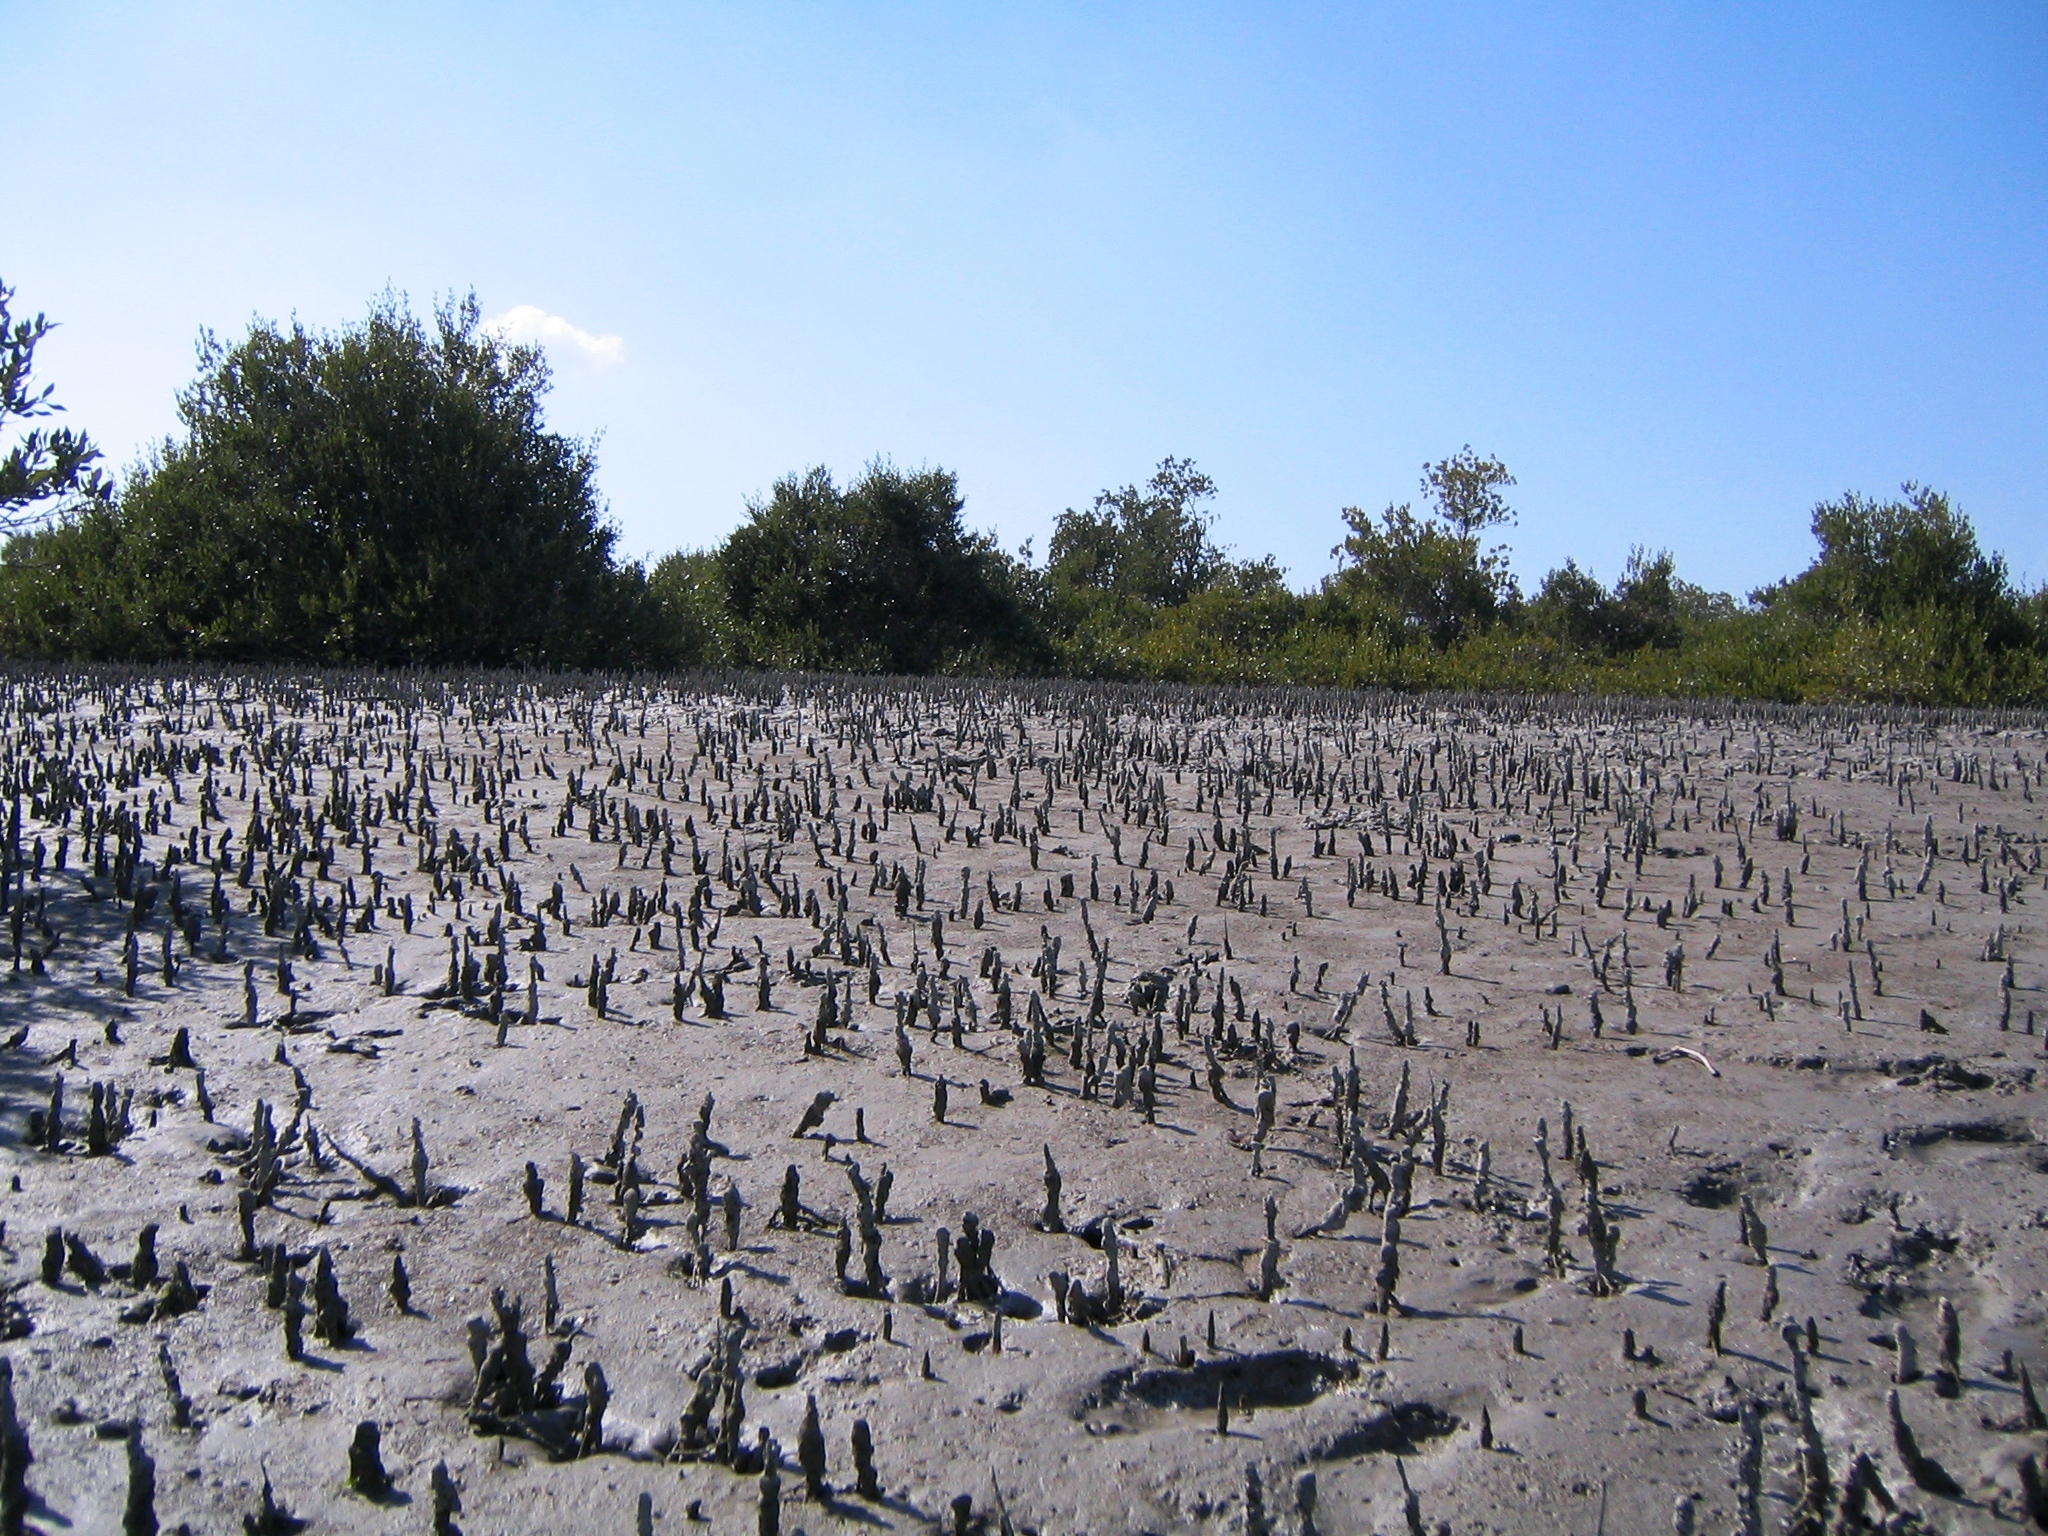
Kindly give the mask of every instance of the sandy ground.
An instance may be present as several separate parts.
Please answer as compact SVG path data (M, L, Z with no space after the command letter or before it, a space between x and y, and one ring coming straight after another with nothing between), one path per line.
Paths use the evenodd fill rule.
M775 1440L782 1530L1302 1531L1306 1473L1323 1532L1666 1532L1689 1494L1699 1532L1796 1529L1803 1439L1821 1448L1832 1503L1862 1452L1915 1529L2023 1529L2022 1460L2042 1450L2018 1377L2048 1382L2048 1201L2040 925L2044 732L2036 720L1946 723L1809 713L1503 707L1345 698L953 687L576 691L503 682L14 674L5 716L21 860L1 971L0 1156L13 1391L28 1444L31 1530L121 1531L137 1425L164 1530L260 1530L261 1484L307 1530L433 1530L442 1464L466 1533L760 1530L762 1430ZM477 1388L494 1287L520 1300L532 1365L570 1345L552 1412ZM324 1250L355 1331L290 1358L272 1282L313 1284ZM1917 1489L1887 1418L1904 1325L1919 1357L1899 1410L1955 1494ZM894 1181L875 1231L884 1286L867 1295L853 1167ZM737 1430L737 1471L682 1424L699 1385ZM993 1235L986 1288L937 1251L973 1214ZM390 1495L349 1490L350 1437L375 1422ZM707 1098L708 1227L693 1234L692 1136ZM807 1498L800 1454L809 1401L823 1433L825 1497ZM591 1455L575 1455L593 1362L609 1388ZM1378 1309L1388 1199L1401 1215L1391 1306ZM1744 1405L1761 1444L1753 1527L1743 1504ZM855 1491L854 1421L870 1426L878 1497ZM1043 1231L1047 1149L1060 1172L1062 1231ZM157 1281L128 1271L144 1224L156 1226ZM46 1284L46 1239L56 1228L83 1241ZM94 1136L91 1084L130 1121ZM785 1230L778 1196L794 1166L804 1219ZM714 1389L727 1347L745 1372L738 1401ZM578 1222L566 1221L572 1154L587 1170ZM1059 1322L1054 1272L1072 1279L1077 1321ZM410 1310L389 1296L394 1257L410 1276ZM696 979L724 975L721 1019ZM183 1029L197 1070L165 1062ZM1943 1298L1961 1345L1945 1368Z

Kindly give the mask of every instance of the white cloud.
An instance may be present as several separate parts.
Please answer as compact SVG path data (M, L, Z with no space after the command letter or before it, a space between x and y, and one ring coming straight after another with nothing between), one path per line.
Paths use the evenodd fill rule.
M518 343L566 344L603 363L617 362L623 359L624 341L620 335L595 335L558 316L529 304L521 304L486 322L486 328L507 340Z

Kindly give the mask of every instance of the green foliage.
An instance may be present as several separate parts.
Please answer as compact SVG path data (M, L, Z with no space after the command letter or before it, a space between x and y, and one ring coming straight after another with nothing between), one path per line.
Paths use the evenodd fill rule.
M1295 620L1301 600L1287 590L1274 560L1235 561L1210 539L1214 483L1189 460L1167 457L1144 485L1099 492L1089 510L1067 509L1056 522L1039 596L1041 616L1063 671L1079 676L1198 681L1250 681L1275 677L1280 661L1273 647Z
M1325 596L1353 611L1349 622L1357 629L1371 629L1395 647L1420 638L1440 649L1487 630L1520 602L1504 548L1482 550L1480 536L1484 529L1513 520L1500 491L1516 482L1498 460L1478 458L1468 446L1455 455L1425 467L1421 487L1436 512L1417 517L1410 504L1390 505L1376 521L1356 506L1340 513L1350 532L1332 552L1345 563L1325 585Z
M1500 492L1513 483L1504 466L1465 450L1424 470L1425 515L1399 505L1375 518L1347 508L1342 568L1310 595L1289 594L1270 565L1233 567L1176 603L1145 602L1109 574L1135 492L1105 493L1093 514L1066 513L1047 578L1064 669L1084 675L1144 680L1754 698L1788 702L1837 700L1978 704L2048 702L2048 596L2013 592L2001 560L1979 554L1970 524L1943 499L1909 486L1906 502L1881 506L1852 497L1815 515L1821 551L1813 569L1744 605L1679 579L1671 555L1636 549L1611 589L1572 562L1549 574L1534 601L1521 602L1500 549L1482 548L1481 532L1512 519Z
M0 563L0 604L8 649L62 655L579 666L641 659L645 579L611 561L614 533L600 520L590 446L545 430L540 403L549 379L539 350L505 345L481 329L475 298L439 309L430 328L389 295L362 322L330 335L259 323L232 349L204 340L199 378L178 400L184 435L167 442L132 474L118 497L9 544Z
M1984 705L2048 702L2048 590L2024 594L1944 495L1909 483L1895 502L1846 495L1813 511L1817 556L1806 570L1738 602L1680 580L1670 553L1635 549L1611 589L1569 560L1525 603L1489 530L1513 522L1506 465L1467 448L1423 468L1423 508L1344 509L1339 569L1311 592L1290 591L1272 559L1235 560L1212 540L1214 483L1187 459L1165 458L1145 484L1108 490L1058 518L1042 571L967 528L954 474L875 462L842 489L822 467L779 481L715 550L671 553L649 569L619 561L595 491L592 447L544 427L547 367L538 349L507 345L482 329L475 299L441 307L427 324L389 295L360 323L331 334L259 323L232 349L204 339L198 379L178 398L182 432L145 456L113 495L83 433L29 429L1 463L0 654L49 657L690 668L766 667L906 673L1058 673L1107 679ZM0 427L57 410L31 373L46 319L14 320L0 284Z
M971 533L962 525L963 502L952 473L934 469L909 474L878 461L842 491L822 467L778 482L767 500L755 503L715 556L740 662L778 667L914 673L1029 669L1040 660L1040 648L1026 600L1027 574L986 535Z
M1528 614L1530 627L1567 645L1613 657L1648 646L1669 650L1681 644L1680 595L1671 555L1665 551L1651 557L1639 548L1632 550L1626 570L1610 594L1572 561L1548 574Z
M1829 633L1819 670L1828 696L1871 701L1980 704L2042 696L2042 672L2048 661L2047 599L2015 590L2003 558L1981 552L1972 524L1943 494L1909 482L1898 501L1878 502L1853 493L1815 507L1811 526L1821 551L1806 571L1754 595L1764 608L1798 614Z
M1529 613L1534 627L1568 646L1608 651L1608 612L1612 599L1593 575L1580 569L1572 559L1546 576Z
M1500 460L1476 456L1469 444L1444 460L1425 466L1423 481L1425 495L1437 508L1442 517L1460 536L1471 537L1490 527L1513 522L1514 516L1500 492L1517 483Z
M97 466L100 454L82 431L31 427L0 459L0 530L20 530L73 500L100 501L108 495L108 486ZM11 311L15 291L0 281L0 432L12 422L46 418L63 410L52 400L53 386L34 387L34 351L53 327L43 314L17 320Z
M1287 590L1268 562L1231 567L1179 605L1161 611L1145 630L1133 638L1127 653L1127 673L1149 679L1197 683L1270 683L1290 681L1292 670L1287 652L1289 640L1301 623L1307 600Z
M1490 627L1514 598L1514 584L1501 551L1481 552L1478 534L1458 532L1455 526L1430 516L1417 517L1408 504L1388 507L1376 520L1356 507L1344 508L1341 515L1350 531L1336 550L1346 563L1328 585L1332 594L1348 600L1359 610L1362 623L1387 630L1397 641L1420 639L1441 648Z
M1228 558L1208 538L1213 519L1204 505L1215 496L1214 483L1188 460L1167 457L1143 489L1131 485L1098 493L1090 511L1069 509L1060 515L1050 542L1047 574L1056 606L1083 613L1105 598L1156 608L1176 607L1190 600L1228 570Z
M715 553L699 551L671 553L657 562L647 576L648 612L645 621L649 649L663 666L681 668L726 667L739 661L745 651L731 618L723 570Z
M1930 607L1991 627L2011 624L2016 606L2003 558L1981 554L1972 525L1941 493L1908 482L1899 501L1877 502L1852 493L1815 507L1811 526L1821 553L1806 572L1757 595L1768 604L1785 603L1824 621L1880 623Z

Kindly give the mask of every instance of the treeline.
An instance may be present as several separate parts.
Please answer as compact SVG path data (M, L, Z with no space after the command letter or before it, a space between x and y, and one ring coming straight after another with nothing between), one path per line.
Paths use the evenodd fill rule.
M1073 675L1095 678L1966 704L2048 703L2048 590L2024 592L1943 494L1909 484L1894 501L1848 495L1813 511L1817 554L1806 570L1739 600L1683 581L1668 555L1637 551L1612 585L1569 562L1523 593L1492 535L1511 521L1506 467L1467 448L1425 469L1418 502L1340 514L1337 570L1308 592L1291 589L1272 559L1236 559L1212 539L1214 485L1184 459L1059 517L1042 563L969 528L954 475L876 463L845 485L818 468L778 482L719 547L642 564L620 560L596 490L593 448L545 427L545 358L488 333L472 298L423 321L389 297L361 323L331 334L259 324L233 348L206 341L198 379L179 398L181 428L115 486L94 476L74 434L72 493L0 549L0 652L23 657L619 668L756 667L914 673ZM19 346L7 377L26 385L28 353Z

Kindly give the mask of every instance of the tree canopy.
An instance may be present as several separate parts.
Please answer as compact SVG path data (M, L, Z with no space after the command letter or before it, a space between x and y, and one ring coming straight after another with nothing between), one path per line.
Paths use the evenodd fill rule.
M19 531L77 499L102 500L110 489L97 464L102 455L81 430L32 426L0 458L0 532ZM0 431L6 431L12 422L45 419L64 409L53 400L54 386L46 384L39 389L34 385L34 353L54 325L42 313L18 319L13 314L14 290L0 281Z
M1057 674L1110 679L1638 693L1913 703L2048 703L2048 590L2024 591L1946 495L1911 483L1892 501L1849 493L1812 510L1816 555L1805 570L1738 600L1683 581L1669 552L1635 549L1611 586L1568 559L1525 601L1495 530L1514 523L1507 465L1468 446L1423 467L1419 502L1342 510L1337 570L1306 591L1290 588L1272 558L1236 559L1215 538L1217 485L1188 458L1164 457L1146 481L1106 490L1057 516L1043 566L970 528L954 473L875 460L843 486L822 466L780 479L715 547L667 554L648 569L620 558L597 492L594 446L546 427L547 363L538 348L508 345L483 325L473 296L421 318L388 294L360 322L329 332L257 321L233 347L204 336L196 379L177 399L180 428L110 487L86 434L42 424L58 407L32 373L47 318L17 319L0 284L0 427L21 433L1 461L0 654L59 658L627 668L765 667L900 673Z
M1039 650L1020 571L989 536L967 530L955 475L936 468L907 473L878 460L842 490L822 466L779 481L766 499L749 504L745 519L716 552L717 571L743 660L784 667L903 672L1006 670L1031 665Z
M1514 519L1501 491L1516 482L1497 459L1478 457L1468 445L1454 455L1424 466L1421 490L1434 511L1417 517L1411 504L1390 505L1376 520L1355 506L1339 514L1350 531L1333 553L1345 562L1328 588L1332 596L1357 608L1366 620L1392 624L1396 638L1421 636L1440 649L1488 628L1519 598L1504 549L1482 550L1481 532Z
M1571 560L1547 574L1529 615L1534 627L1572 646L1593 650L1612 658L1648 646L1669 650L1681 644L1680 616L1682 583L1675 581L1675 562L1667 550L1651 555L1639 547L1632 550L1626 568L1611 592Z
M178 399L182 431L148 456L115 497L10 545L0 578L15 589L16 606L71 653L375 662L582 665L632 655L639 604L639 572L613 566L614 534L600 515L591 446L546 429L541 408L549 373L539 349L507 345L481 328L475 298L440 306L429 325L389 295L361 322L331 333L259 322L232 348L204 338L198 378Z
M1188 460L1168 456L1143 488L1133 485L1099 492L1089 510L1068 509L1060 515L1050 542L1047 574L1056 595L1100 594L1157 608L1181 605L1218 578L1230 562L1208 537L1213 518L1206 505L1215 495L1214 483Z
M1435 505L1444 520L1462 537L1471 537L1488 528L1511 522L1515 519L1501 492L1517 483L1504 464L1492 457L1480 458L1468 444L1453 455L1424 467L1423 486L1426 498Z
M1810 524L1820 548L1814 563L1804 572L1759 594L1767 602L1784 604L1818 618L1882 623L1930 608L1962 616L1988 628L2009 629L2015 614L2009 574L2002 556L1981 553L1972 525L1943 494L1909 481L1896 501L1876 501L1853 492L1815 507Z
M1806 571L1753 594L1758 604L1828 635L1827 671L1840 691L1920 702L1982 703L2036 691L2048 648L2048 591L2028 595L2015 588L2003 557L1982 553L1973 526L1945 495L1909 481L1895 500L1879 501L1851 492L1815 507L1810 524L1820 551Z

